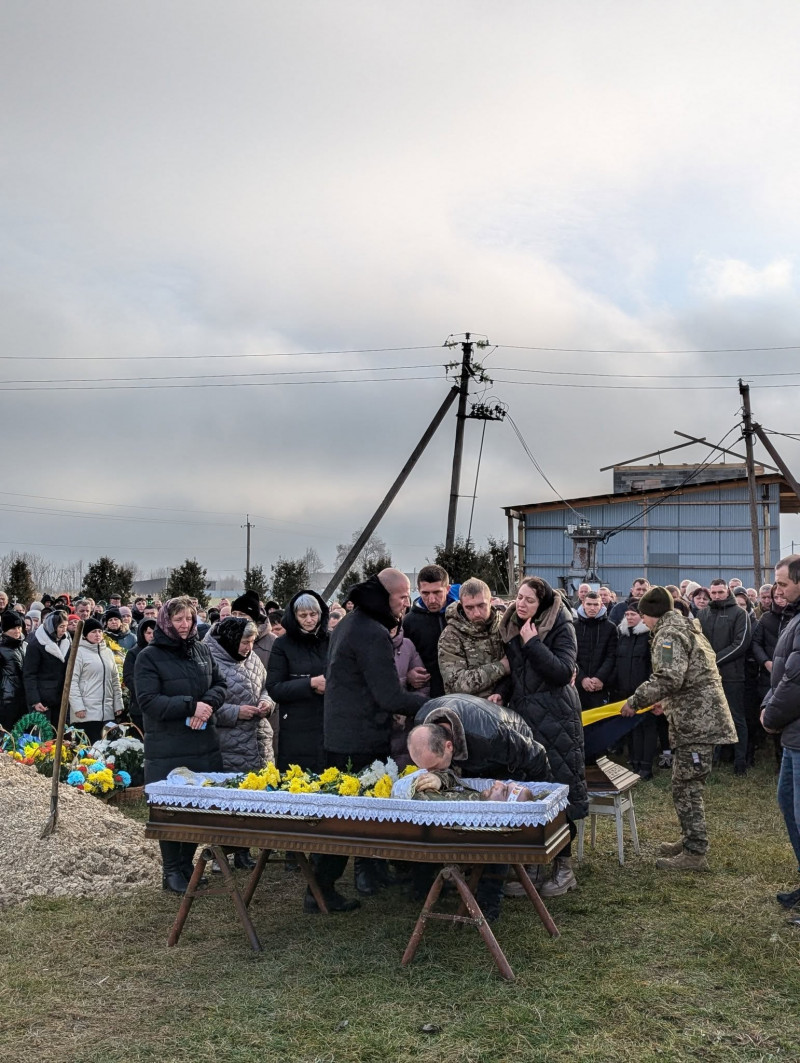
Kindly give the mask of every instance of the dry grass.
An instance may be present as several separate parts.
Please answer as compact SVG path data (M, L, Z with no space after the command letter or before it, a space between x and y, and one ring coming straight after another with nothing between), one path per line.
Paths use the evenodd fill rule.
M654 871L654 846L676 834L666 775L638 788L636 798L643 854L618 867L611 823L600 821L598 847L579 870L580 890L549 904L563 936L551 942L526 901L507 902L496 932L518 977L514 985L502 982L474 931L431 926L410 969L398 965L418 908L393 889L366 903L360 912L327 918L301 915L301 882L270 864L252 908L265 953L252 955L228 901L216 898L196 904L178 948L166 949L166 935L178 902L164 893L143 892L120 901L34 901L4 913L0 962L0 1052L9 1063L139 1063L326 1061L330 1063L492 1063L562 1059L584 1063L608 1063L629 1057L641 1061L800 1061L800 936L774 901L774 891L794 881L792 856L775 803L773 770L766 765L742 781L721 771L706 788L714 873L705 876L667 875Z

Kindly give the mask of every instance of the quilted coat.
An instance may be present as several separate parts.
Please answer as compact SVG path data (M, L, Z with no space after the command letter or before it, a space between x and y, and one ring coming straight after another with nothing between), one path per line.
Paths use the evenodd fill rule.
M204 641L226 685L225 701L214 715L225 771L240 772L257 771L274 760L271 726L266 718L239 719L239 705L256 705L269 699L266 690L266 669L257 655L252 650L244 660L235 660L213 635Z

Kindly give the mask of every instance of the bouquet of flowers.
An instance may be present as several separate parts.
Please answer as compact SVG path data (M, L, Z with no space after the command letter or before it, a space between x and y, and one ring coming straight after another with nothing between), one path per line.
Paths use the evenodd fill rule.
M77 762L68 773L65 781L70 785L81 791L102 797L115 791L125 789L131 785L131 775L125 771L116 771L112 762L107 762L90 755L80 757Z
M343 796L358 796L387 798L391 795L392 785L399 777L417 770L411 765L401 773L393 759L389 758L385 763L377 760L358 774L332 767L319 774L304 770L298 765L291 765L282 775L272 762L259 771L233 777L224 784L227 788L274 791L281 790L293 793L311 793L318 792Z
M111 765L116 773L122 772L131 778L127 785L137 787L144 784L144 744L139 740L124 734L120 737L114 738L104 738L94 744L89 753Z

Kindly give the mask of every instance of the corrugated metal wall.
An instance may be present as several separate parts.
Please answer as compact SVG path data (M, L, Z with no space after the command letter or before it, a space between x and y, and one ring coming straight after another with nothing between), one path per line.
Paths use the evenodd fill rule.
M746 586L754 585L748 492L747 486L731 484L712 488L686 496L675 495L641 518L646 504L627 500L582 508L580 512L595 527L608 531L633 518L640 518L632 527L616 534L605 544L599 543L597 553L599 576L618 593L627 593L634 578L644 575L653 583L664 585L688 578L705 585L718 576L741 578ZM572 562L572 541L565 533L567 524L575 523L576 517L565 506L550 511L525 513L525 574L539 574L558 587ZM770 581L772 568L780 556L779 484L759 485L759 518L762 559L766 579Z

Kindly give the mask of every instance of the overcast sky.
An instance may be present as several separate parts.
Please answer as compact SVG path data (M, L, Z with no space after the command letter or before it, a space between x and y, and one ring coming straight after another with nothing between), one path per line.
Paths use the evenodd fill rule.
M314 546L329 567L337 545L368 519L447 393L445 338L468 331L489 337L485 367L496 383L484 394L504 403L557 492L569 498L612 489L603 466L678 442L674 429L720 440L740 415L736 377L750 379L755 417L772 430L796 432L800 378L799 350L732 352L800 344L798 296L800 8L795 0L652 2L409 0L135 0L5 0L0 7L0 304L5 457L0 498L0 553L24 548L65 562L107 554L149 570L196 555L213 576L243 573L246 512L253 514L253 561L264 565ZM400 567L419 568L444 538L455 419L450 415L379 529ZM472 537L506 536L502 506L553 499L507 422L487 424ZM473 490L482 425L469 420L461 491ZM800 442L779 440L789 462L800 467ZM708 449L679 451L674 461L705 459ZM462 500L457 531L467 533L470 503ZM782 537L800 539L794 517Z

